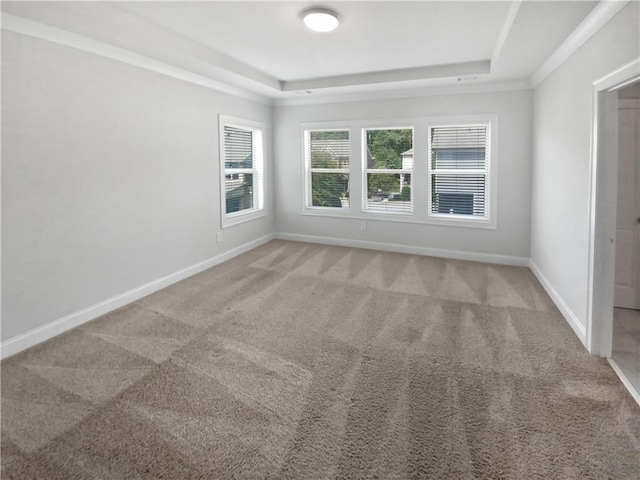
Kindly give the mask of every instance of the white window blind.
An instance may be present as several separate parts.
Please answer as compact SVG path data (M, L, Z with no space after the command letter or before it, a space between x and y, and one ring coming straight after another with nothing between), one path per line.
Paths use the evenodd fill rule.
M449 216L485 219L489 218L489 195L490 155L489 124L484 124L470 125L431 127L430 134L429 182L430 186L429 205L429 216Z
M248 126L226 123L223 119L221 131L221 150L223 178L223 225L228 220L232 220L236 217L242 217L249 213L258 211L263 209L263 148L262 129L247 125Z
M307 199L307 207L316 208L348 208L350 204L349 199L349 179L350 153L349 130L305 130L306 193Z
M398 214L411 214L413 210L412 182L413 166L413 128L387 129L383 128L363 129L363 134L365 141L363 155L364 177L363 200L363 208L364 212Z

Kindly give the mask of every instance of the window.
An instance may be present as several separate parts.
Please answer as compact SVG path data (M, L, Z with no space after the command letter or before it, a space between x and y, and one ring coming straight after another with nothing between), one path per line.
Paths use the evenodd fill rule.
M349 208L350 204L349 197L349 130L304 130L306 177L306 204L308 208L333 209Z
M379 128L363 129L363 165L364 169L363 210L367 212L397 214L411 214L413 209L411 185L413 166L413 128L384 129Z
M298 199L304 215L403 223L427 224L468 228L497 229L497 161L496 136L498 116L493 114L478 115L351 120L303 123L300 130L301 162Z
M429 148L430 156L428 164L429 183L430 187L428 211L431 217L465 218L489 220L490 131L489 123L470 125L457 125L429 127Z
M255 218L264 214L264 177L263 173L264 163L263 132L262 124L246 120L237 119L220 115L220 150L222 182L222 226L225 227Z

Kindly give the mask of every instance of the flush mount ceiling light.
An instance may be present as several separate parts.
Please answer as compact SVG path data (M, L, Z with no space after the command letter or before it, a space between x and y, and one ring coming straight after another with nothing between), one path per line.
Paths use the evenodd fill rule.
M337 14L331 10L325 9L316 8L307 10L303 14L303 21L307 27L317 32L329 32L335 29L339 24L339 19Z

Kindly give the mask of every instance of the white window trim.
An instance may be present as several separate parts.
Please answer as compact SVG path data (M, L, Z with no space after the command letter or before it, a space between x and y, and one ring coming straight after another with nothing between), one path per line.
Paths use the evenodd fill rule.
M404 169L367 169L367 153L366 136L364 132L367 130L391 130L412 129L412 148L415 148L415 125L412 123L408 124L405 122L398 123L394 122L376 122L375 124L367 125L363 125L361 129L361 154L360 159L362 171L362 214L368 216L372 215L390 217L402 216L407 217L411 217L415 214L414 191L413 184L415 168L415 154L413 164L414 168L410 170ZM412 179L411 190L410 211L378 211L366 208L368 196L367 193L368 188L367 177L367 173L388 174L410 174Z
M265 124L257 121L219 114L219 157L220 179L220 202L221 228L226 228L267 216L265 205L266 191L266 176L265 172L266 156ZM255 160L257 168L249 169L225 169L225 126L248 130L259 133L255 138L258 156ZM254 208L226 214L226 174L240 174L242 173L255 173L259 181L254 186L253 197Z
M302 122L300 134L301 143L300 150L301 159L305 159L304 144L304 129L350 130L351 159L358 159L362 164L362 130L370 128L406 128L411 125L414 130L414 162L412 176L412 192L413 210L412 214L388 214L368 211L362 212L363 182L363 166L355 161L350 162L350 209L314 208L306 208L306 167L301 168L301 215L359 220L453 227L457 228L486 229L493 230L497 229L498 206L498 114L470 114L468 115L433 116L379 119L359 119L346 121ZM489 220L455 217L444 218L428 215L428 176L427 172L428 156L429 127L433 126L475 124L491 122L490 143L491 147L489 189ZM423 179L424 187L418 187ZM416 188L425 188L419 193Z
M311 177L311 173L315 172L326 173L345 173L349 175L350 191L353 181L353 149L351 148L353 140L352 135L353 131L351 127L343 123L324 122L320 123L303 123L301 126L301 157L305 163L302 172L303 197L302 212L304 214L323 216L333 216L342 218L351 216L353 199L350 192L349 199L349 207L321 207L312 205ZM349 161L349 169L321 169L311 168L310 158L307 155L306 140L308 131L349 131L349 137L350 152Z
M427 174L427 213L430 223L441 225L470 226L480 228L497 229L496 219L497 215L497 169L496 165L497 149L496 129L497 115L488 115L481 118L475 117L459 117L460 121L453 120L441 122L429 122L427 131L428 141ZM433 171L430 160L431 144L430 132L432 128L451 126L475 126L484 124L487 128L487 133L489 149L489 159L488 166L481 172L487 177L487 191L485 197L485 216L481 217L435 213L431 212L432 193L431 176ZM449 171L440 169L438 173L481 173L480 170L453 170Z

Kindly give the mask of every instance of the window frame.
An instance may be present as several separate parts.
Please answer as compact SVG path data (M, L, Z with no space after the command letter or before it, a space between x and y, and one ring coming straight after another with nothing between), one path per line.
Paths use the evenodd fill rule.
M464 226L483 228L496 229L497 205L497 180L496 161L497 141L495 133L497 121L497 115L485 115L481 116L470 116L454 118L442 121L435 119L427 124L427 167L426 171L427 177L427 216L431 223L441 225ZM486 149L485 153L488 157L484 169L466 169L462 170L448 169L433 169L431 161L431 132L433 128L446 127L471 127L481 125L486 127ZM432 213L433 199L432 175L438 174L481 174L485 176L485 200L484 205L485 215L481 217L472 215L437 213Z
M388 218L398 217L415 218L414 186L416 169L415 168L416 160L414 151L411 169L369 169L367 165L367 140L366 131L371 130L406 130L410 129L412 133L412 149L415 149L416 131L416 126L414 122L379 121L374 123L364 122L360 130L361 140L361 153L360 158L362 174L361 187L361 196L362 200L361 209L363 215L368 216L380 216ZM398 175L409 174L411 178L410 206L409 211L392 211L374 210L367 208L368 194L368 182L367 173L380 174L389 174Z
M480 114L415 116L380 118L358 118L349 120L309 121L300 123L299 137L300 179L300 207L302 215L338 218L371 222L400 223L428 226L439 226L479 230L496 230L498 214L498 113ZM430 216L428 206L430 189L428 172L429 152L429 126L441 126L474 124L490 123L491 127L489 139L490 148L488 194L489 220L480 220L463 216L441 217ZM363 144L366 149L366 140L363 130L370 129L400 129L413 127L413 145L414 151L411 195L413 208L411 213L394 214L363 210L364 191L366 183L364 178L366 174L363 163ZM329 208L325 207L307 208L307 178L304 135L305 129L330 130L350 130L350 208Z
M316 124L302 124L302 155L304 159L304 172L303 185L304 193L304 210L310 212L332 212L338 215L346 214L351 212L352 203L351 194L352 168L352 130L347 126L336 126L324 124L320 125ZM311 163L310 147L308 149L307 141L311 132L323 132L343 131L348 132L349 158L349 164L348 168L312 168ZM328 173L345 174L348 176L349 189L349 206L344 207L313 206L313 198L312 173Z
M266 153L266 128L264 123L257 121L219 114L219 158L220 180L220 200L221 228L226 228L266 216L265 193L266 180L265 175ZM253 162L253 168L226 168L225 139L225 127L230 127L252 132L252 139L254 143L254 153L256 157ZM254 207L227 214L226 181L226 175L243 174L253 174L254 179L252 197Z

